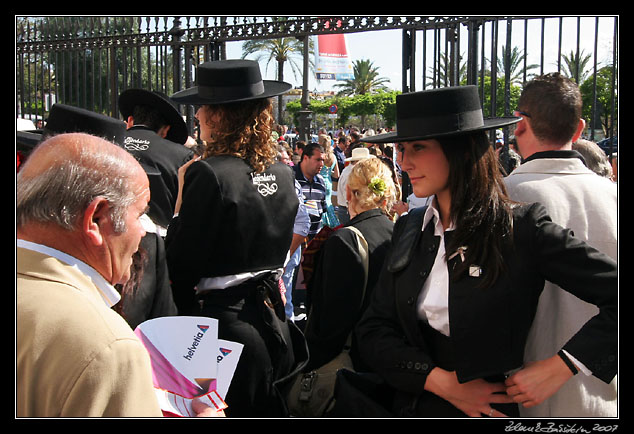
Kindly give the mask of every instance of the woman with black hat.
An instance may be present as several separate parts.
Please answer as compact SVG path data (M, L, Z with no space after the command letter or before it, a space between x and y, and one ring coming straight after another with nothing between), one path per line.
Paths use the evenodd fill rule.
M477 88L471 85L404 94L397 97L397 132L367 138L368 142L394 142L402 156L402 169L409 174L416 197L434 196L431 205L413 210L398 220L394 230L393 248L384 265L370 305L356 331L362 358L396 391L392 409L395 415L425 417L518 416L517 405L534 406L554 393L573 375L593 375L609 383L616 374L617 330L617 266L615 262L574 237L570 231L553 224L541 204L517 204L507 197L493 149L484 131L516 123L520 118L483 119ZM586 301L598 305L600 313L584 325L556 355L523 367L524 345L545 280L551 281Z
M169 271L180 314L198 314L219 319L218 338L245 344L226 397L228 417L278 417L287 415L286 407L277 390L285 379L302 368L307 359L306 343L301 333L286 317L278 283L291 243L294 221L299 203L294 187L293 173L287 165L276 162L277 148L271 134L274 124L270 97L284 93L292 87L288 83L262 80L258 64L247 59L205 62L197 67L197 85L170 96L175 102L199 105L196 116L200 126L200 139L206 143L202 159L190 162L184 174L175 217L169 227L166 239Z

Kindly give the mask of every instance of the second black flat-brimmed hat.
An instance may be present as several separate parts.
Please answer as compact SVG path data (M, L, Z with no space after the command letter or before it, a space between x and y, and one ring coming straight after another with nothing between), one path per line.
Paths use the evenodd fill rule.
M241 59L230 59L202 63L197 67L196 86L174 93L170 98L178 103L195 104L221 104L267 98L283 94L292 88L292 84L280 81L262 80L259 65L256 61Z
M138 105L146 105L156 108L170 126L166 139L179 144L184 144L187 140L188 136L188 132L186 124L174 103L164 93L133 88L126 90L120 94L118 101L120 112L124 119L126 119L133 114L134 107Z
M388 133L364 138L363 142L374 143L385 143L413 141L493 129L513 124L519 121L519 117L504 117L484 119L477 88L478 87L470 85L434 89L397 95L396 100L396 131Z

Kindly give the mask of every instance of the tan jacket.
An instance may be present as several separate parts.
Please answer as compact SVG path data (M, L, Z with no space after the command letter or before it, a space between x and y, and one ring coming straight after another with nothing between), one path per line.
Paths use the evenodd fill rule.
M78 269L47 255L17 247L16 372L16 416L21 417L162 417L153 388L149 355L124 319L106 305L92 281Z

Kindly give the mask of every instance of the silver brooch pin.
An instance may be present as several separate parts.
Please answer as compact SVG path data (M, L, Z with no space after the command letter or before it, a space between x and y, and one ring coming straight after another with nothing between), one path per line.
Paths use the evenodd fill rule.
M452 254L452 255L448 257L448 260L450 260L459 255L463 263L465 260L464 252L467 250L467 246L460 246L462 247L458 247L457 251Z
M482 269L477 265L471 265L469 268L469 276L474 277L480 277L482 273Z

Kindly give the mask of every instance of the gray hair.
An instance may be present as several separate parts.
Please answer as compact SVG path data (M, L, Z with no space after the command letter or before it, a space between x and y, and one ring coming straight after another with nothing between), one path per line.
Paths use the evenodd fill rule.
M613 171L608 158L604 151L594 142L584 139L580 139L572 144L572 149L577 151L582 154L583 157L588 168L600 176L605 177L610 179L613 175Z
M16 222L17 228L31 221L43 223L54 223L68 230L76 229L80 218L91 202L98 197L104 197L110 204L110 217L112 218L115 232L120 233L126 231L125 218L125 211L134 202L135 196L130 186L130 167L129 163L106 147L80 149L78 158L59 159L44 171L33 175L25 175L23 170L18 173L16 191Z

